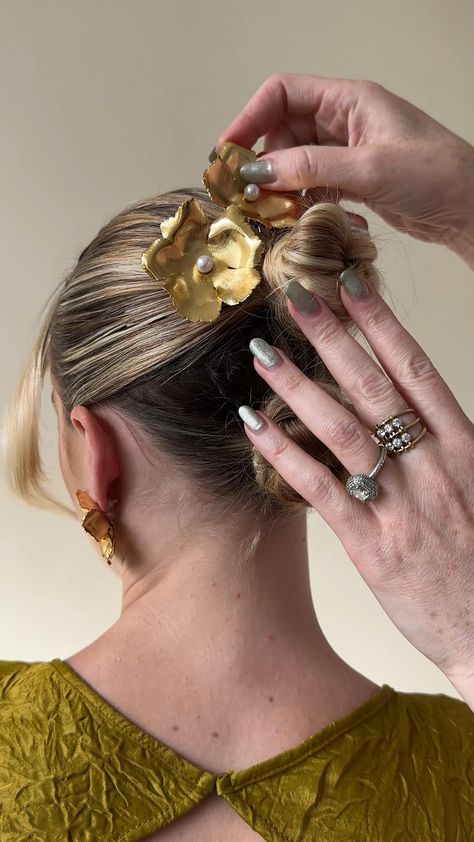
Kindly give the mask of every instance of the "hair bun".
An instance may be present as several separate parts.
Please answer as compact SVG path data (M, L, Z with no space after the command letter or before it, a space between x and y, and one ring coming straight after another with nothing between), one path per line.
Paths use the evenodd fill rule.
M338 288L339 274L350 265L363 277L379 288L380 277L372 262L377 258L377 249L367 229L353 226L347 213L340 205L330 202L320 202L307 208L294 226L279 237L266 252L262 269L269 291L268 299L277 319L291 331L302 334L287 309L287 299L284 290L289 280L296 279L307 289L320 295L343 323L348 324L351 320L340 299Z

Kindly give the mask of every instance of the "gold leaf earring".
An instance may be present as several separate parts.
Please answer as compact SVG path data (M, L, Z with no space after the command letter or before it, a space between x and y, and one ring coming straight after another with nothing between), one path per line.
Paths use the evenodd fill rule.
M86 491L77 490L76 495L81 509L86 512L82 522L82 527L99 543L102 554L110 566L112 564L111 559L114 553L115 547L115 531L112 521L99 508Z

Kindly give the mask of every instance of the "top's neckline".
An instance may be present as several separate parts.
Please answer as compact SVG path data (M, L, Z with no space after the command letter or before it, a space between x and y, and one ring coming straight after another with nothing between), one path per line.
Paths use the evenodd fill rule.
M299 744L242 770L226 772L216 775L196 765L162 741L145 731L115 708L89 684L66 661L56 658L46 663L51 666L111 723L121 730L126 730L129 736L145 744L148 749L158 754L162 760L176 772L178 770L190 783L215 784L218 794L237 790L251 781L252 783L291 767L302 761L317 750L375 714L390 700L396 697L397 691L388 684L384 684L364 702L345 715L331 722Z

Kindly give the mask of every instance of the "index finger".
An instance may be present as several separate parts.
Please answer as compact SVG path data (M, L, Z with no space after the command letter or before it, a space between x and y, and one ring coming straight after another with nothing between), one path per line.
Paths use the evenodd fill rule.
M328 138L344 146L348 141L348 122L345 118L356 103L361 83L355 80L325 77L316 75L286 74L274 74L265 81L244 107L242 111L219 137L215 147L218 153L222 143L229 140L248 149L252 148L258 139L285 121L287 117L314 115L314 130L318 143L324 143Z

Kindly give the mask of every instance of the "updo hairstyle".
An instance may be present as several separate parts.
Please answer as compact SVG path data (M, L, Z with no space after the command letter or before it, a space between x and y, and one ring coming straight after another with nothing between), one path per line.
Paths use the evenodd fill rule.
M222 212L201 188L174 191L137 203L115 216L81 253L75 265L52 294L43 313L37 335L7 413L4 436L9 481L13 490L31 504L73 512L52 496L46 486L39 445L39 421L43 383L48 368L53 376L68 424L72 408L80 403L92 409L102 405L115 409L147 447L154 446L175 460L176 465L208 498L214 512L250 511L260 520L281 519L310 506L251 445L237 411L242 403L267 413L295 443L343 481L349 475L335 456L313 435L255 371L248 343L257 336L278 347L317 385L350 409L350 404L321 359L288 312L284 286L291 277L322 296L347 329L355 334L354 326L339 299L336 282L340 272L352 262L356 271L378 288L381 280L373 264L378 252L367 230L351 226L350 218L340 205L325 201L309 205L293 228L271 230L250 221L266 246L259 269L263 279L246 300L235 306L222 305L220 316L213 323L187 322L176 312L166 290L146 274L141 264L142 252L161 235L160 222L175 214L179 205L193 196L199 200L211 222ZM161 479L157 471L157 494Z

